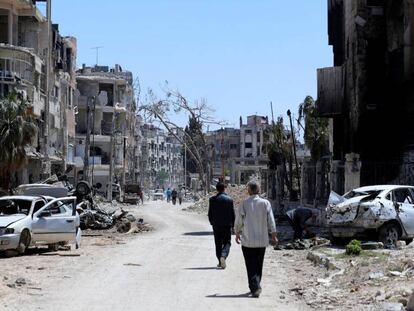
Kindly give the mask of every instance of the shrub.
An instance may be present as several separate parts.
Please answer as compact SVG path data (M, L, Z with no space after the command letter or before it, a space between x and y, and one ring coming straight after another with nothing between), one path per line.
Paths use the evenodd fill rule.
M352 240L346 247L346 254L349 255L356 256L360 255L362 250L361 246L361 242L357 240Z

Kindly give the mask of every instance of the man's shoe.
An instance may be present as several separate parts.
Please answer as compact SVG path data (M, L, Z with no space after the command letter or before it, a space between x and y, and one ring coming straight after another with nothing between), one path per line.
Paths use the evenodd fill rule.
M225 269L226 267L226 258L225 257L221 257L220 260L220 265L222 269Z
M255 298L259 298L260 295L262 291L261 289L257 289L256 291L252 293L252 296Z

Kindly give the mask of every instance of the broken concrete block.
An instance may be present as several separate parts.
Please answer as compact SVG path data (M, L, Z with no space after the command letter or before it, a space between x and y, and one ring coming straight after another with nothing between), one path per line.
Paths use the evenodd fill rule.
M382 310L387 311L403 311L405 310L404 306L400 303L384 303L382 306Z
M407 307L407 311L414 311L414 294L413 292L408 300L407 306L405 307Z
M381 242L363 242L365 243L361 243L361 248L364 250L371 250L382 249L384 248L384 244Z

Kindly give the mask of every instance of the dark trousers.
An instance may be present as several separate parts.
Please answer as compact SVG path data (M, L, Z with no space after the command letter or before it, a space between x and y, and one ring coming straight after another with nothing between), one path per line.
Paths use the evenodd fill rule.
M247 271L249 287L251 292L253 293L259 289L261 289L260 282L261 284L263 265L265 252L266 248L250 248L242 246L242 249L245 261Z
M214 237L216 250L216 256L218 260L222 257L227 258L229 254L231 245L231 226L213 226Z
M302 239L303 235L303 224L302 224L295 218L292 220L289 216L288 218L289 224L290 224L294 231L294 240L301 239Z

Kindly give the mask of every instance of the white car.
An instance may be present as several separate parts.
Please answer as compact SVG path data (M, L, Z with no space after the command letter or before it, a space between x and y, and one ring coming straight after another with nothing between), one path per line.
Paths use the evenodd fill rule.
M76 197L71 197L55 198L44 196L33 196L24 195L20 196L8 196L0 198L0 251L11 250L16 250L22 255L29 246L44 245L54 248L58 245L70 242L76 243L76 247L80 246L81 232L79 227L80 223L79 215L76 211Z
M156 200L161 199L159 200L164 200L164 193L163 189L156 189L153 194L153 200Z
M384 243L385 247L394 246L398 240L404 240L408 243L412 242L414 235L414 187L410 186L388 185L379 185L357 188L341 196L333 192L331 193L326 211L327 220L327 224L334 238L351 237L355 237L362 236L375 238Z

